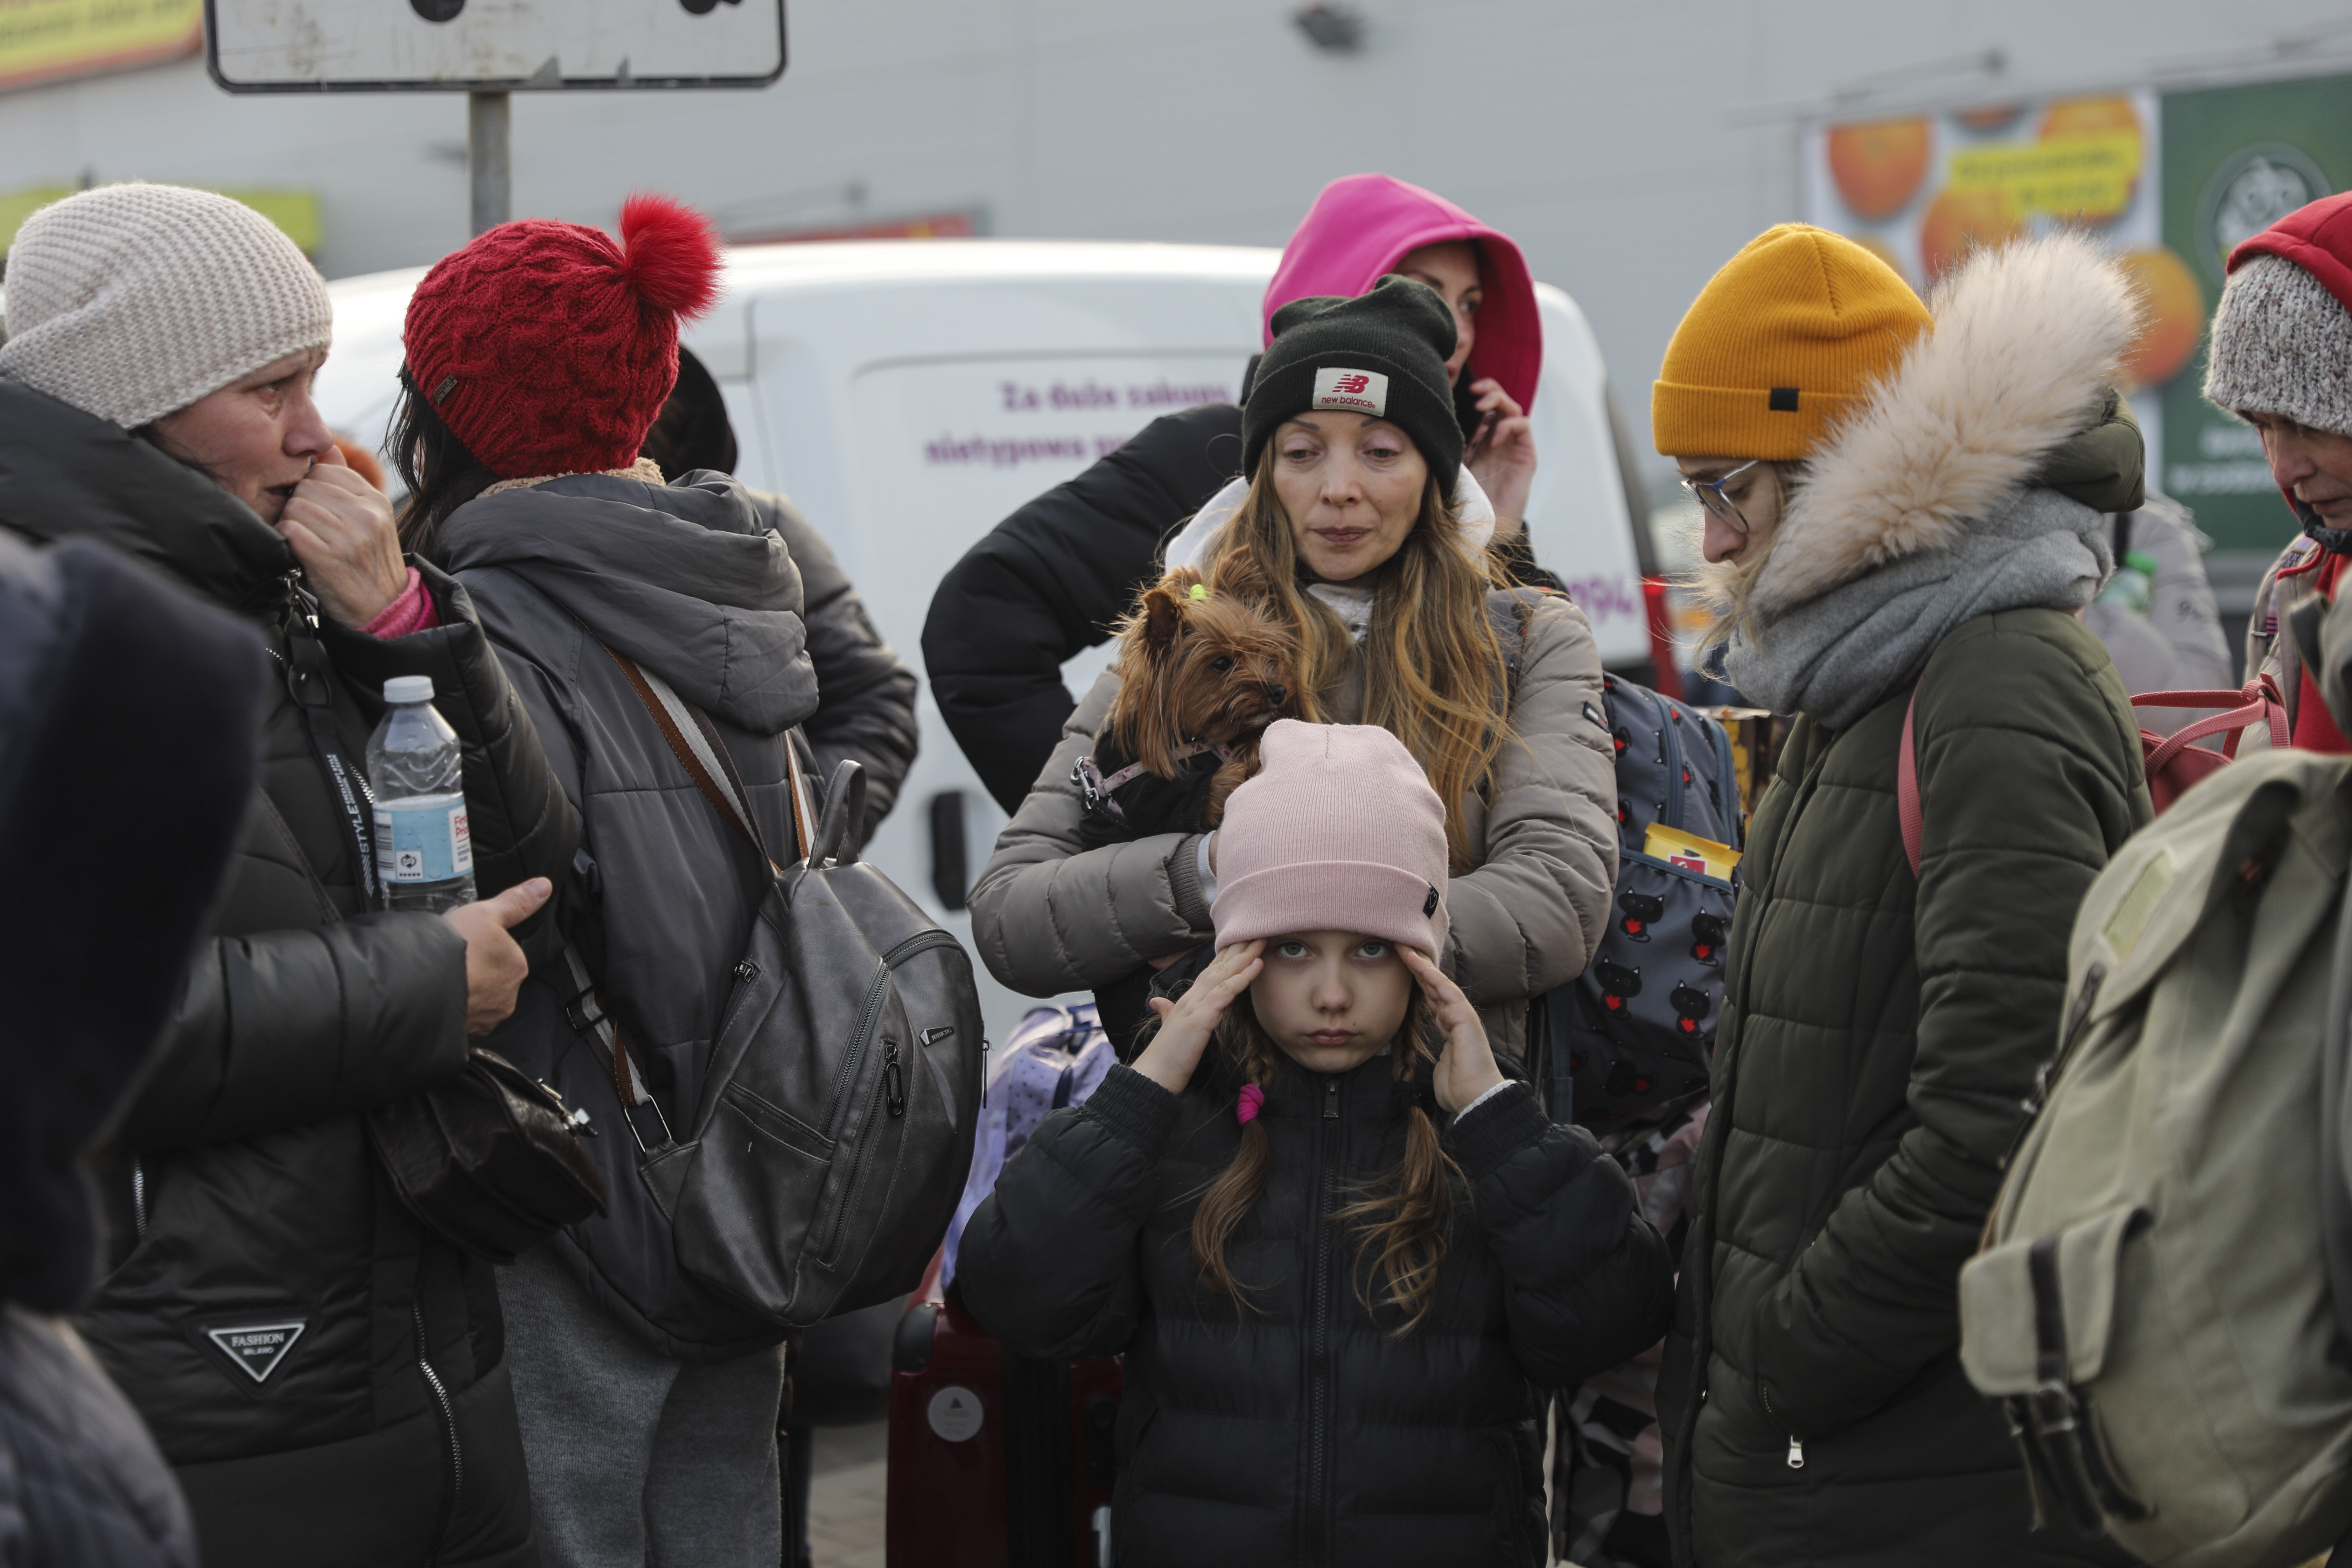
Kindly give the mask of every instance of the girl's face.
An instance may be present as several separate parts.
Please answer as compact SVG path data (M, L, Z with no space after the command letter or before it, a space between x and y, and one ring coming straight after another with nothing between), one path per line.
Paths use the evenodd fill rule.
M1391 942L1355 932L1318 931L1289 934L1268 941L1262 954L1264 968L1248 988L1259 1026L1288 1057L1310 1071L1333 1075L1355 1068L1389 1045L1402 1028L1416 984Z
M1349 413L1307 411L1283 424L1271 443L1274 488L1288 519L1297 556L1318 578L1339 584L1352 582L1378 569L1397 553L1419 519L1428 472L1427 463L1401 428L1383 420Z

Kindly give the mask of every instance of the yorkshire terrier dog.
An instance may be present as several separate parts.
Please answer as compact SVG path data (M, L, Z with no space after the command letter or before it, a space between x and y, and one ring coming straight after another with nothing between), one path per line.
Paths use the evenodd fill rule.
M1081 758L1073 775L1087 808L1081 836L1093 847L1160 833L1205 831L1220 823L1227 797L1257 766L1258 739L1274 720L1298 714L1297 650L1289 635L1252 604L1204 584L1197 572L1184 567L1147 591L1119 630L1119 690L1088 757Z

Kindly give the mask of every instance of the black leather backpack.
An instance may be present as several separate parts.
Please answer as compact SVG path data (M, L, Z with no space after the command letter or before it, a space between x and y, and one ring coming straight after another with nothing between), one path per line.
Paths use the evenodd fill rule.
M677 1265L688 1277L770 1325L790 1329L908 1293L919 1283L959 1201L970 1163L981 1100L983 1029L971 962L960 943L877 868L857 859L851 826L864 818L865 779L857 763L845 761L828 791L823 819L814 829L796 750L790 752L798 860L776 868L715 726L658 678L614 654L689 776L775 874L746 945L690 1123L673 1133L614 1024L601 1007L574 1020L609 1071L631 1139L607 1139L604 1158L633 1157L638 1178L671 1229ZM583 1002L594 992L577 949L566 951Z

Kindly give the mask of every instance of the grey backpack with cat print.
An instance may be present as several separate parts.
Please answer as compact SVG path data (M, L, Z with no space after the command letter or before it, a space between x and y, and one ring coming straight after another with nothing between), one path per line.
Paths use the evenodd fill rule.
M1722 725L1693 707L1617 676L1604 676L1602 710L1585 713L1611 734L1615 755L1620 865L1608 928L1583 975L1538 997L1531 1021L1529 1072L1540 1080L1555 1121L1581 1124L1597 1132L1656 1121L1706 1096L1738 879L1711 876L1700 856L1651 854L1648 833L1654 824L1737 849L1743 840L1740 798L1730 738ZM1528 616L1539 590L1489 595L1490 613L1514 680Z

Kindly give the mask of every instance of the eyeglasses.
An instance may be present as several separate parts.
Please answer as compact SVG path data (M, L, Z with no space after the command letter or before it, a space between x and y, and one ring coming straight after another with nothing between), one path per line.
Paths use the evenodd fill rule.
M1743 516L1725 493L1725 486L1764 460L1757 459L1742 465L1714 480L1682 478L1678 482L1706 511L1727 522L1744 536L1750 530Z

